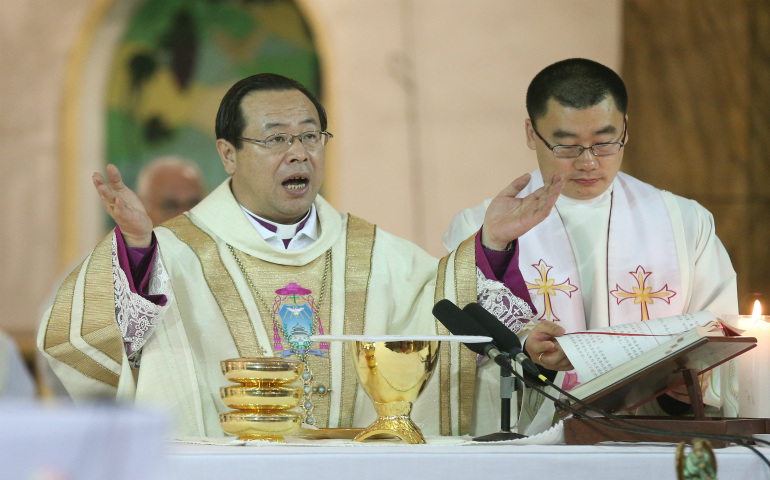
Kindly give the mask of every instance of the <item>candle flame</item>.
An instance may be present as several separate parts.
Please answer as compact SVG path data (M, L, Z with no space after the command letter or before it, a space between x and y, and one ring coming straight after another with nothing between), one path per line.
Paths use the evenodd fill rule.
M755 300L754 306L752 314L752 319L756 322L760 317L762 313L762 309L759 300Z

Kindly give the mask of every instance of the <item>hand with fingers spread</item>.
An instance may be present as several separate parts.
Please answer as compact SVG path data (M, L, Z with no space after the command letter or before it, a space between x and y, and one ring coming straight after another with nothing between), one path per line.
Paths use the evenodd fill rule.
M573 367L555 338L564 334L565 330L554 322L542 320L529 334L525 343L525 349L532 360L537 363L550 370L565 371L573 370Z
M121 175L117 167L109 163L106 168L107 174L107 182L99 172L94 173L92 179L105 209L119 227L125 241L128 247L147 247L151 245L153 224L138 196L123 183Z
M550 213L565 183L562 174L558 173L551 176L545 184L528 196L521 198L516 198L517 194L526 187L530 180L530 175L526 174L518 178L501 192L491 203L486 212L482 232L482 244L491 250L504 251L510 243L523 235L545 219Z

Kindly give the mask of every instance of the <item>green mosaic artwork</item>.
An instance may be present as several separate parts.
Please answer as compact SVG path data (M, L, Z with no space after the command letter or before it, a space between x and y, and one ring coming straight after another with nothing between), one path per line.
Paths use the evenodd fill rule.
M133 187L138 173L143 166L159 156L176 155L195 161L203 171L209 189L213 189L227 177L215 147L215 116L222 97L235 82L249 75L266 72L278 73L298 80L320 97L320 77L318 60L311 33L298 8L292 0L148 0L138 7L118 48L110 79L107 118L107 160L120 168L127 186Z

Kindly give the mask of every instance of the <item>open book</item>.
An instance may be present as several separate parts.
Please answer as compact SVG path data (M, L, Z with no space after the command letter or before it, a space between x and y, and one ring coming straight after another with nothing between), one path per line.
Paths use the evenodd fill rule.
M740 332L721 323L709 312L699 312L620 325L584 332L577 332L559 337L558 342L575 368L574 372L568 372L564 384L571 394L597 406L612 411L635 408L667 390L669 374L683 368L693 368L700 374L753 347L757 341L752 338L740 337Z

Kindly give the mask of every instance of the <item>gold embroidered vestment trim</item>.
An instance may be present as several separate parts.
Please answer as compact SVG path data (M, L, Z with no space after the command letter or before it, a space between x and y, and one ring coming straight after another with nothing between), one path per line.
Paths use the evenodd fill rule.
M194 224L187 216L181 215L161 225L169 230L181 241L189 246L198 258L202 268L204 278L222 313L238 352L241 357L261 357L263 350L259 345L253 325L231 275L224 265L218 246L212 237Z
M69 274L58 291L51 310L45 334L43 348L53 358L69 366L83 375L111 387L117 388L119 383L119 375L100 364L75 347L70 340L71 319L75 288L83 263ZM109 285L112 285L112 274L110 273ZM108 253L110 261L112 257L111 248ZM114 292L110 291L110 295L113 299L114 306ZM91 255L92 261L96 252ZM111 233L107 238L111 241ZM112 314L114 322L114 308Z
M113 232L99 243L92 254L86 269L84 289L85 295L81 335L86 343L104 353L113 360L120 365L124 354L124 345L123 338L116 320L115 309L113 260L112 256Z
M477 294L475 250L476 233L463 242L458 248L455 254L454 275L456 297L458 307L462 308L478 299ZM459 435L468 435L470 431L476 375L476 354L464 346L460 344L459 401Z
M450 384L451 372L451 342L442 342L439 349L439 422L440 434L444 436L452 436L451 403L451 388ZM445 298L446 274L446 270L450 254L442 258L439 262L436 283L434 298L434 304ZM448 330L436 319L436 329L438 335L449 335Z
M348 215L346 243L345 281L346 292L343 335L361 335L364 331L367 299L372 266L373 251L376 237L376 226L356 216ZM348 429L352 426L358 388L358 381L352 366L352 355L348 342L343 342L342 369L339 427Z

